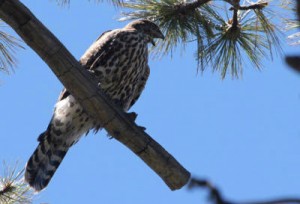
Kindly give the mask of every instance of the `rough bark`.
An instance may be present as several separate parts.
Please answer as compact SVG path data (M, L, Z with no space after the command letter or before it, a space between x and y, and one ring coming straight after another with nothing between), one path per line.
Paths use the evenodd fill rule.
M114 105L97 87L97 85L92 79L88 72L82 68L80 64L62 44L22 3L17 0L0 0L0 18L12 27L20 36L46 63L62 83L72 94L79 102L90 116L102 122L107 132L117 140L126 146L138 156L161 177L171 190L179 189L187 183L190 177L190 173L182 166L177 162L175 158L171 155L160 145L134 123L130 117L119 108Z

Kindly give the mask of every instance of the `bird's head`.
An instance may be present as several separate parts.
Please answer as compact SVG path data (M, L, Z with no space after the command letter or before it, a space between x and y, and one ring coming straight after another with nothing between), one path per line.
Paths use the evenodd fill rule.
M136 30L141 32L145 35L148 40L148 42L150 42L155 46L154 40L152 39L157 38L165 39L163 34L159 28L156 24L148 20L144 19L140 20L136 20L130 23L125 27L129 28L133 28L136 29Z

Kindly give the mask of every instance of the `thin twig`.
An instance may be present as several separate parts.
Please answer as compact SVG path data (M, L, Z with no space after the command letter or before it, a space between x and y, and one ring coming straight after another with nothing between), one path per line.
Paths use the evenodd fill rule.
M258 3L247 6L235 6L230 8L229 10L249 10L253 9L251 10L258 9L262 9L268 5L268 2L261 2L263 3Z
M231 28L235 30L236 29L238 28L238 10L234 9L233 12L232 24Z
M225 200L220 192L212 183L207 180L203 179L200 179L192 178L189 183L188 186L190 189L198 187L206 189L209 191L209 197L212 202L212 203L219 204L234 204Z
M234 6L233 13L232 24L231 28L234 30L236 30L238 27L238 23L239 25L238 20L238 9L234 9L237 8L239 8L240 7L239 2L240 4L240 0L234 0Z
M274 199L266 201L243 202L235 202L224 199L224 198L219 189L212 184L212 183L207 180L203 179L200 179L192 178L188 186L190 189L198 187L206 189L209 191L210 199L210 201L214 204L300 204L300 198L292 198Z

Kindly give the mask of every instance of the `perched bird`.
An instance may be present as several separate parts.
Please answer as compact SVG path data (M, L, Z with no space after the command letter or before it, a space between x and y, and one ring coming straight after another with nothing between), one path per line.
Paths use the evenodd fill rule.
M153 39L158 38L165 39L158 26L149 20L136 20L124 26L124 28L112 30L105 32L93 43L80 59L81 65L89 71L94 76L98 83L99 88L103 90L116 104L121 106L125 112L136 102L144 88L150 72L148 64L148 43L155 44ZM95 121L86 114L83 109L73 96L64 88L55 106L54 113L46 131L41 134L38 138L39 144L27 163L25 174L25 179L34 190L39 191L46 187L66 154L70 147L78 141L82 135L92 129L98 130L102 126Z

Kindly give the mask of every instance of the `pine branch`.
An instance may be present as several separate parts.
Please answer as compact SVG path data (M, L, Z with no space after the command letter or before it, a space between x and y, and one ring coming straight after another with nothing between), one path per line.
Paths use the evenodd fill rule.
M33 195L33 191L30 190L30 188L25 182L23 178L24 169L18 173L17 170L18 165L16 164L15 166L11 167L7 165L3 162L3 176L4 177L0 176L0 203L3 204L28 204L32 202Z
M0 0L0 17L16 31L20 36L48 65L62 83L72 94L90 116L101 123L110 135L130 149L161 177L171 190L175 190L180 188L188 182L190 174L186 169L177 162L173 156L169 154L166 150L147 134L146 134L141 127L137 126L131 118L118 107L111 102L102 91L98 88L97 84L90 75L52 33L18 0Z
M231 29L235 30L238 29L239 22L238 21L238 10L236 9L233 10L233 15L232 20Z
M13 69L14 66L16 66L16 59L14 55L17 48L25 48L21 45L21 41L13 36L5 32L3 28L5 27L3 21L0 20L0 28L1 26L0 35L0 71L2 71L6 73L9 73L10 69Z
M290 15L284 15L286 16L282 17L282 21L284 26L284 31L288 31L292 30L297 29L300 27L300 23L297 19L293 14L297 12L296 1L288 0L281 0L281 2L280 6L282 9L287 11L290 12ZM287 36L288 44L291 45L300 45L300 32L296 32Z
M261 3L257 3L247 6L242 6L238 5L230 8L229 10L248 10L261 9L266 8L264 7L268 6L268 2L259 2Z
M220 7L215 6L215 2L208 4L211 1L205 0L192 1L172 0L156 0L152 1L146 0L127 0L122 6L133 10L123 14L122 20L142 18L146 18L155 21L163 31L166 37L164 41L160 42L151 51L158 55L172 53L179 46L184 49L190 42L197 41L197 54L198 70L203 71L209 67L216 71L220 72L223 80L230 72L232 77L237 78L242 75L243 69L248 63L242 63L245 54L248 58L244 60L254 67L261 70L262 66L261 61L269 56L273 60L273 52L281 54L281 47L278 28L271 21L275 15L266 8L269 4L261 0L254 4L240 6L240 0L222 0L232 5L233 15L232 19L225 19L223 15L219 14Z
M180 0L155 0L151 1L145 0L130 0L123 3L121 6L126 8L133 9L133 11L123 13L123 17L119 20L124 20L144 18L155 21L167 37L164 41L158 42L155 48L151 50L157 55L162 55L172 53L179 44L183 49L187 43L197 40L199 43L204 45L206 39L213 35L214 21L214 17L218 15L212 10L208 4L209 0L200 0L192 2L188 2Z

